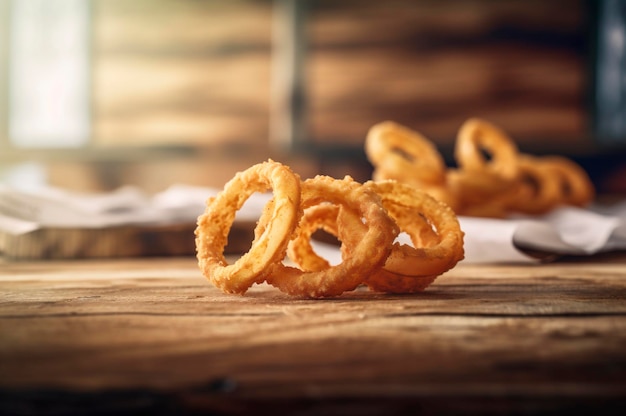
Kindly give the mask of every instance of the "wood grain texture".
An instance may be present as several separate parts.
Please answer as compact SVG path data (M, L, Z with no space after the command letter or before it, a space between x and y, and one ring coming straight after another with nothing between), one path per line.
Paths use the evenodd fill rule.
M296 101L304 100L307 145L294 150L318 165L316 173L354 176L358 180L368 180L372 171L362 149L367 130L378 122L390 119L417 130L434 142L452 163L452 147L459 128L469 117L482 117L504 128L524 150L536 153L562 153L579 157L596 149L592 136L590 30L593 14L584 0L420 0L364 1L309 1L305 27L307 33L303 93L293 95ZM204 153L184 160L128 163L110 170L107 175L74 176L65 162L52 167L52 184L73 189L109 189L131 183L157 191L176 183L198 183L203 186L220 186L235 173L234 167L271 158L283 161L290 155L276 154L276 146L272 146L275 116L270 100L280 83L272 78L276 46L271 36L275 17L273 1L161 0L93 0L93 141L97 148L183 145Z
M382 2L362 1L315 1L307 6L305 83L310 139L319 144L360 144L371 125L390 118L417 129L440 144L450 144L463 120L477 115L497 123L522 142L551 140L553 147L582 143L589 129L587 86L590 76L586 46L590 13L583 0L520 1L460 0L421 1L399 0ZM247 143L268 142L271 88L273 3L269 1L193 1L139 0L131 3L119 0L97 0L94 4L94 131L96 143L107 145L148 144L173 142L200 145L237 142L245 153Z
M319 1L312 4L310 15L309 64L310 118L312 138L320 143L340 140L357 144L375 122L390 119L407 125L421 132L438 144L450 146L462 122L471 117L483 117L501 126L521 143L560 148L584 143L591 117L587 112L590 56L585 48L591 14L585 2L561 0L541 1L469 1L465 0L423 1L392 0L384 2L342 1Z
M0 255L11 260L44 260L109 258L193 256L196 251L194 236L196 223L178 223L165 225L130 225L96 228L69 228L45 227L26 233L17 235L0 230ZM255 222L237 221L232 225L229 235L229 241L224 250L226 254L247 252L254 235Z
M130 2L115 0L95 0L94 8L94 138L97 143L107 145L178 143L192 144L223 143L239 144L243 153L246 144L267 141L270 90L271 2L227 1L193 1L141 0Z
M295 414L322 411L328 414L382 412L400 414L421 409L425 414L508 413L525 409L527 414L624 409L626 397L626 286L624 261L593 263L575 262L533 266L458 266L421 294L408 296L384 295L361 289L330 300L293 299L266 285L255 286L244 296L225 295L203 279L192 258L168 259L21 263L0 263L0 411L20 407L36 411L35 404L45 403L50 409L82 410L111 406L119 414L147 411L153 414L186 413L200 410L222 415L278 409Z

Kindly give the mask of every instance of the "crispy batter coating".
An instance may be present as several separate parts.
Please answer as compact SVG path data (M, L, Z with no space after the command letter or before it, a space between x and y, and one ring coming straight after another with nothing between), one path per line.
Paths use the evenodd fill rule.
M452 268L464 257L463 236L459 223L454 213L447 205L412 187L395 181L384 181L380 182L366 182L364 186L376 192L381 198L383 206L399 227L401 232L406 232L412 240L412 247L395 242L385 264L369 273L364 281L372 290L391 293L412 293L422 291L439 276ZM332 204L315 205L306 211L296 236L292 241L288 252L291 259L303 269L322 270L329 267L328 263L314 252L310 243L311 234L320 227L340 239L343 260L350 257L354 248L363 237L366 227L356 213L343 206Z
M409 293L421 291L433 282L435 278L448 271L464 258L463 234L456 216L450 207L425 193L407 185L394 181L374 182L366 182L365 186L374 190L382 199L383 205L402 231L408 234L413 244L412 246L395 243L387 260L382 268L368 277L365 282L372 290L397 293Z
M387 214L378 195L347 176L343 179L336 179L321 175L302 182L302 208L306 209L312 206L328 203L341 205L356 213L364 229L360 239L354 246L350 253L340 264L315 271L307 271L279 263L272 266L272 270L267 277L267 282L277 287L282 291L295 296L317 298L335 296L358 287L366 277L385 262L391 250L393 242L399 231L394 222ZM349 234L357 230L343 230ZM341 233L338 238L343 238Z
M300 178L285 165L270 160L251 167L235 175L218 195L208 200L206 210L198 219L195 232L197 253L200 268L206 278L225 292L243 294L252 284L262 282L269 265L283 259L286 253L287 246L301 216L300 200L301 196ZM265 223L262 231L257 233L249 251L232 264L228 264L224 256L224 248L237 211L254 192L263 192L273 189L274 196L266 208L272 218L271 222Z

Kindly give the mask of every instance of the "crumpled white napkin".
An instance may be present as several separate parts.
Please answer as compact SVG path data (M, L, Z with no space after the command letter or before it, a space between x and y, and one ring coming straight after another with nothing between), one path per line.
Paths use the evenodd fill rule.
M50 227L65 228L100 228L123 225L154 225L178 223L195 223L199 215L204 211L208 197L216 195L219 189L181 185L174 185L162 192L151 196L134 187L126 186L107 193L80 193L52 187L42 187L36 190L20 190L0 184L0 231L16 235L30 232L40 228ZM246 202L241 210L237 212L236 221L255 221L259 216L265 203L271 198L271 194L254 193Z
M626 202L612 207L593 207L589 209L570 207L562 207L546 215L537 217L518 217L507 219L494 219L459 216L461 228L465 232L464 241L465 257L462 263L510 263L538 263L548 261L563 255L571 255L584 256L614 250L626 250ZM314 246L318 253L328 259L332 265L341 262L340 251L316 242ZM411 245L409 237L402 233L398 238L399 243Z
M83 194L51 187L47 187L34 191L23 191L0 185L0 232L18 235L46 227L98 228L125 225L153 225L179 223L194 223L205 208L207 198L216 194L219 189L182 185L175 185L160 193L150 196L134 187L124 187L108 193L92 194ZM605 251L626 249L626 201L610 206L593 206L587 209L568 207L559 208L544 216L534 217L519 216L506 219L494 219L459 217L461 227L465 234L465 263L534 263L542 261L551 255L589 255ZM254 193L237 214L236 221L256 221L264 206L271 197L270 193ZM339 250L334 246L316 243L314 248L334 265L341 261ZM402 234L398 239L401 243L410 244L408 236ZM546 256L537 256L535 252L541 252Z
M494 219L459 217L461 227L465 232L466 263L527 262L537 262L542 260L542 256L531 255L530 252L540 252L546 255L589 255L614 250L626 249L626 203L609 207L593 206L586 209L574 207L560 207L543 216L530 217L520 216L504 219Z

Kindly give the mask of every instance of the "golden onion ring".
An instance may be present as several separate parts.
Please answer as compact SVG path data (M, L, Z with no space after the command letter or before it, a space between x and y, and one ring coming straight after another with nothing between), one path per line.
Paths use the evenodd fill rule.
M317 271L306 271L280 263L270 266L271 270L267 277L267 282L277 287L282 291L291 295L314 298L335 296L347 291L353 290L361 284L363 279L384 263L389 255L394 240L398 233L398 229L393 221L387 214L377 194L347 176L342 180L320 175L302 182L302 194L301 205L304 210L312 206L327 203L345 206L347 210L355 212L363 226L363 232L359 241L354 244L350 253L340 264Z
M449 270L464 258L463 233L455 213L445 204L414 188L395 181L365 182L364 186L375 191L381 197L383 205L402 231L408 233L414 247L395 243L389 256L383 267L377 272L367 277L365 282L372 290L399 293L413 292L422 290L438 276ZM422 221L426 223L427 228L436 232L438 239L434 240L430 237L426 239L418 232L424 225L416 227L415 223L422 224Z
M301 216L300 202L301 198L301 179L285 165L270 160L253 166L242 172L236 174L215 197L209 198L205 211L198 219L195 232L198 263L203 275L216 286L228 293L244 294L252 284L262 282L270 265L283 260L286 253L287 246ZM224 256L224 248L237 211L254 192L264 192L273 189L273 198L270 203L272 222L264 223L262 232L255 232L256 236L249 251L232 264L228 264Z
M466 121L460 128L454 150L454 156L460 169L472 172L487 172L498 176L504 179L512 180L517 178L518 170L516 161L518 154L517 146L506 133L494 125L479 119L473 118ZM487 160L483 154L484 149L491 155L491 160Z
M391 121L386 121L373 126L368 132L365 143L365 151L368 158L374 167L380 170L379 175L385 175L383 179L412 180L420 184L442 184L445 179L445 164L442 157L433 144L419 133Z

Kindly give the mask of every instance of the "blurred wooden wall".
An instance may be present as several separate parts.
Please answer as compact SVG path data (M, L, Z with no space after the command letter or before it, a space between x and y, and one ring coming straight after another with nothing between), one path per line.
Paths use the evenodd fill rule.
M590 74L586 71L587 13L584 2L575 0L502 0L434 0L373 2L320 0L311 9L311 54L310 58L311 126L315 139L320 142L342 140L355 142L361 139L369 125L383 119L392 119L419 130L438 143L451 143L461 123L469 117L484 117L500 125L519 141L557 148L563 145L586 140L588 124L586 109L587 91Z
M266 141L268 127L269 71L271 48L271 3L266 1L120 0L94 0L94 104L95 138L99 143L132 144L172 143L202 145L206 143Z
M386 2L359 0L315 0L307 3L307 65L308 117L311 140L316 142L358 144L371 124L390 118L420 130L438 142L451 142L459 125L468 117L483 116L501 125L520 140L561 143L582 140L587 129L586 92L588 78L585 53L586 25L585 3L579 0L391 0ZM270 92L272 1L96 0L94 47L95 136L97 141L109 143L141 143L170 142L199 144L267 141Z
M369 126L389 118L419 130L448 152L461 122L470 117L484 117L502 126L524 147L538 151L585 149L589 142L588 10L583 0L343 0L314 0L306 3L306 75L308 139L316 146L354 148L342 163L296 158L303 174L324 173L343 176L344 172L365 180L370 171L363 163L362 143ZM220 186L236 171L273 154L268 147L270 118L273 1L267 0L94 0L93 77L94 142L99 146L187 145L200 150L197 157L188 160L131 166L125 182L138 182L157 189L176 181ZM359 166L350 163L351 153Z

